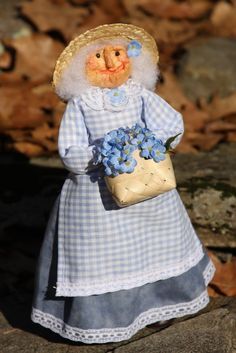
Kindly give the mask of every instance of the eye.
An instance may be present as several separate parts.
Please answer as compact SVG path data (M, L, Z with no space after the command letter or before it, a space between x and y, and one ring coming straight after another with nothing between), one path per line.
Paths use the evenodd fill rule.
M115 56L119 56L120 54L119 50L118 52L117 50L115 53Z
M96 56L98 58L100 58L101 54L100 56L100 53L97 53Z

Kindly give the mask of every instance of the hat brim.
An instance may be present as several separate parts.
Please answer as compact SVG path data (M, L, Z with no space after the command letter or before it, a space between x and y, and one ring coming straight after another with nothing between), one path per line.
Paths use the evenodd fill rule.
M55 69L53 75L53 86L56 87L60 80L64 70L65 70L74 56L78 53L80 49L93 43L99 40L103 40L119 38L123 38L129 40L135 40L139 41L142 45L150 54L153 59L154 63L157 64L159 59L158 49L154 38L143 29L139 27L130 24L116 23L114 24L107 24L99 26L93 29L89 30L82 34L81 34L71 41L67 47L63 51L59 57L56 63Z

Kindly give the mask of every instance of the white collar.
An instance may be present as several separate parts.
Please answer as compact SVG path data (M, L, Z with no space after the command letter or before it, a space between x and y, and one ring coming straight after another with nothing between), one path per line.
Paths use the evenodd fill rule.
M100 110L119 111L123 110L128 104L131 100L138 96L140 96L143 89L142 85L133 81L132 79L128 79L124 84L118 87L113 89L96 87L95 86L88 88L85 92L81 94L80 99L87 105L94 110ZM114 97L117 95L119 97Z

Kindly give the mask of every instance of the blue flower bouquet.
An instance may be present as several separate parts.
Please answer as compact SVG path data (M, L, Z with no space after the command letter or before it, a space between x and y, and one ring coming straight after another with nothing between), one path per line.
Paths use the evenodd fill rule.
M121 207L127 206L159 195L176 187L176 182L172 164L169 154L171 144L178 135L169 138L165 143L156 137L152 131L138 124L130 128L121 128L111 131L105 135L101 144L97 149L97 163L102 163L104 167L105 178L106 184L117 204Z

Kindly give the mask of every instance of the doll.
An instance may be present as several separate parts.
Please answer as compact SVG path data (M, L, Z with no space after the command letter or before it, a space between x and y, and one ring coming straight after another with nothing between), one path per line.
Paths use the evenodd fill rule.
M94 162L94 149L108 131L141 123L165 141L171 136L179 135L172 144L172 149L178 144L183 133L183 123L181 115L159 96L153 92L158 74L158 51L154 39L143 29L127 24L112 24L98 27L76 37L63 52L56 64L53 81L56 92L67 104L60 126L58 143L60 156L65 166L70 172L56 201L49 220L39 259L32 313L32 320L70 340L91 343L115 342L128 339L141 329L150 324L195 313L207 305L209 299L206 288L214 273L214 267L194 230L176 188L151 199L127 207L121 208L114 202L105 184L101 170Z

